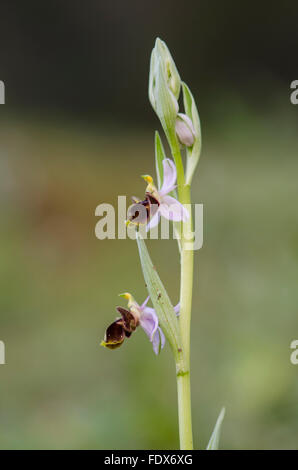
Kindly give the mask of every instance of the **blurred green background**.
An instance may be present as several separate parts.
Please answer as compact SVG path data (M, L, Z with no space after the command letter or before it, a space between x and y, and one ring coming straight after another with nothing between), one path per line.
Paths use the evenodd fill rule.
M297 186L298 164L298 106L291 105L289 83L298 77L289 47L295 47L296 30L291 30L294 1L266 12L266 1L255 18L249 6L246 16L232 1L227 3L223 14L221 2L185 2L181 24L179 2L152 3L149 18L136 2L111 2L114 8L99 2L46 2L43 13L36 1L16 6L3 2L2 39L0 49L0 78L6 83L6 104L0 108L0 246L0 340L5 341L7 365L0 367L0 448L100 449L178 448L178 438L174 366L168 345L157 358L144 332L140 330L118 350L112 352L98 346L106 327L116 317L115 306L122 303L117 294L129 290L140 303L147 296L134 240L96 240L94 208L102 202L117 204L117 195L143 195L144 184L139 175L154 172L153 132L159 126L146 97L149 56L156 34L167 41L182 75L196 95L203 128L203 153L193 185L193 201L204 204L204 246L196 255L192 334L192 392L195 447L205 448L222 405L227 406L220 447L226 449L298 449L298 367L290 363L290 342L298 337L297 305L298 253ZM174 303L178 301L179 263L175 241L149 241L148 248Z

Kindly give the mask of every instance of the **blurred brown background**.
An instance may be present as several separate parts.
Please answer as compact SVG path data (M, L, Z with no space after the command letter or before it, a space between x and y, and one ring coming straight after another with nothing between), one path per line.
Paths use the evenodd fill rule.
M144 333L139 330L121 349L111 352L99 347L106 326L115 318L118 292L131 291L140 303L147 297L134 241L95 239L95 207L102 202L116 203L118 195L142 195L145 186L138 175L154 172L153 135L159 125L147 98L149 59L156 35L167 42L182 76L196 97L202 123L203 153L193 185L193 200L204 204L204 247L196 255L192 337L192 372L195 447L205 448L221 405L227 409L221 440L221 448L297 448L298 422L298 367L290 364L290 342L298 337L297 305L298 247L297 195L298 107L290 103L290 83L298 78L296 3L216 1L108 2L94 1L0 2L0 78L6 84L6 104L0 107L0 162L1 252L0 275L0 340L5 341L7 365L0 367L0 448L178 448L174 366L168 347L156 358ZM174 241L153 241L148 244L153 259L174 303L178 300L178 258Z

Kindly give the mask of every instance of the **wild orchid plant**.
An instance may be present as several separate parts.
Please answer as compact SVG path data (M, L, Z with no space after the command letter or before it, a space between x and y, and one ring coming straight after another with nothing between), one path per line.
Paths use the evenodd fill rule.
M144 277L149 296L140 306L130 293L119 294L128 300L128 308L116 307L120 315L107 329L104 340L101 344L110 349L118 348L135 331L138 326L142 327L152 343L154 352L159 354L167 339L171 347L176 365L176 373L177 381L180 448L189 450L193 449L190 380L190 335L194 255L191 203L191 185L193 176L199 160L201 149L201 133L199 116L194 99L189 88L181 79L171 55L165 43L157 38L151 57L149 80L149 99L161 123L170 148L173 160L167 158L158 131L155 136L155 152L157 179L157 187L149 174L142 176L147 184L144 200L134 199L134 204L130 207L128 224L133 224L136 231L136 238ZM144 225L147 231L158 225L161 217L172 221L177 235L181 264L180 301L174 308L164 286L149 256L140 228ZM224 415L224 408L220 414L208 445L206 449L217 449L221 425ZM178 102L181 90L183 95L184 113L180 113ZM184 168L181 151L185 149L186 157ZM148 307L149 297L154 308Z

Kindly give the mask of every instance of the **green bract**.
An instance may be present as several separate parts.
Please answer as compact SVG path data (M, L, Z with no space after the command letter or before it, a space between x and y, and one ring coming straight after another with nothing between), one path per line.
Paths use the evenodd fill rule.
M182 348L181 339L178 322L174 309L167 292L152 262L144 241L138 231L136 234L136 238L138 246L142 269L148 292L161 326L167 339L171 346L177 365L182 364Z
M159 118L170 145L176 143L175 124L176 118L178 111L178 99L180 94L181 82L179 74L171 55L165 43L158 38L156 41L155 46L152 52L151 57L149 79L149 98L152 106Z
M192 178L200 157L201 149L201 129L199 116L195 102L192 94L190 90L186 84L182 83L185 113L191 119L195 133L195 139L192 147L187 147L186 150L187 154L186 173L186 184L191 184Z
M178 71L168 48L164 42L158 38L156 38L155 46L152 51L151 58L149 77L149 98L154 110L156 105L155 87L156 71L156 67L159 60L160 60L162 65L164 74L166 79L166 83L168 87L173 94L176 99L178 100L180 94L181 80Z
M221 428L225 413L225 408L222 408L211 436L208 444L206 450L218 450L219 448L219 443Z
M162 163L166 156L162 142L159 134L156 130L155 137L155 157L156 171L157 177L158 187L161 188L163 181L163 167Z

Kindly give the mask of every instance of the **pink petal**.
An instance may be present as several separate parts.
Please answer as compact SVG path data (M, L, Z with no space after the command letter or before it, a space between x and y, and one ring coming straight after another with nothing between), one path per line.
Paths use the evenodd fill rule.
M183 144L187 146L188 147L192 146L194 142L194 135L189 126L182 120L178 118L177 118L175 126L175 130L179 140L181 144Z
M160 196L163 196L167 194L172 191L176 187L175 184L177 176L176 167L173 161L169 159L164 159L162 163L163 163L163 183L162 187L159 192Z
M180 313L180 301L175 307L174 305L174 310L177 315Z
M189 218L189 214L188 212L181 203L174 198L170 196L164 196L160 205L159 210L162 216L169 220L178 221L185 221Z
M157 330L154 335L153 340L153 349L156 355L158 355L161 349L164 347L165 343L165 337L160 327L158 327Z
M159 209L156 213L151 219L147 225L146 230L147 232L151 229L155 227L157 225L158 225L160 217L159 211Z
M190 129L193 134L194 135L195 135L195 131L192 120L187 115L183 113L178 113L178 116L188 125Z
M143 329L147 335L150 341L152 342L158 327L158 318L153 308L145 307L140 318L140 324Z
M141 310L143 310L146 306L150 298L150 296L148 296L145 300L140 307Z

